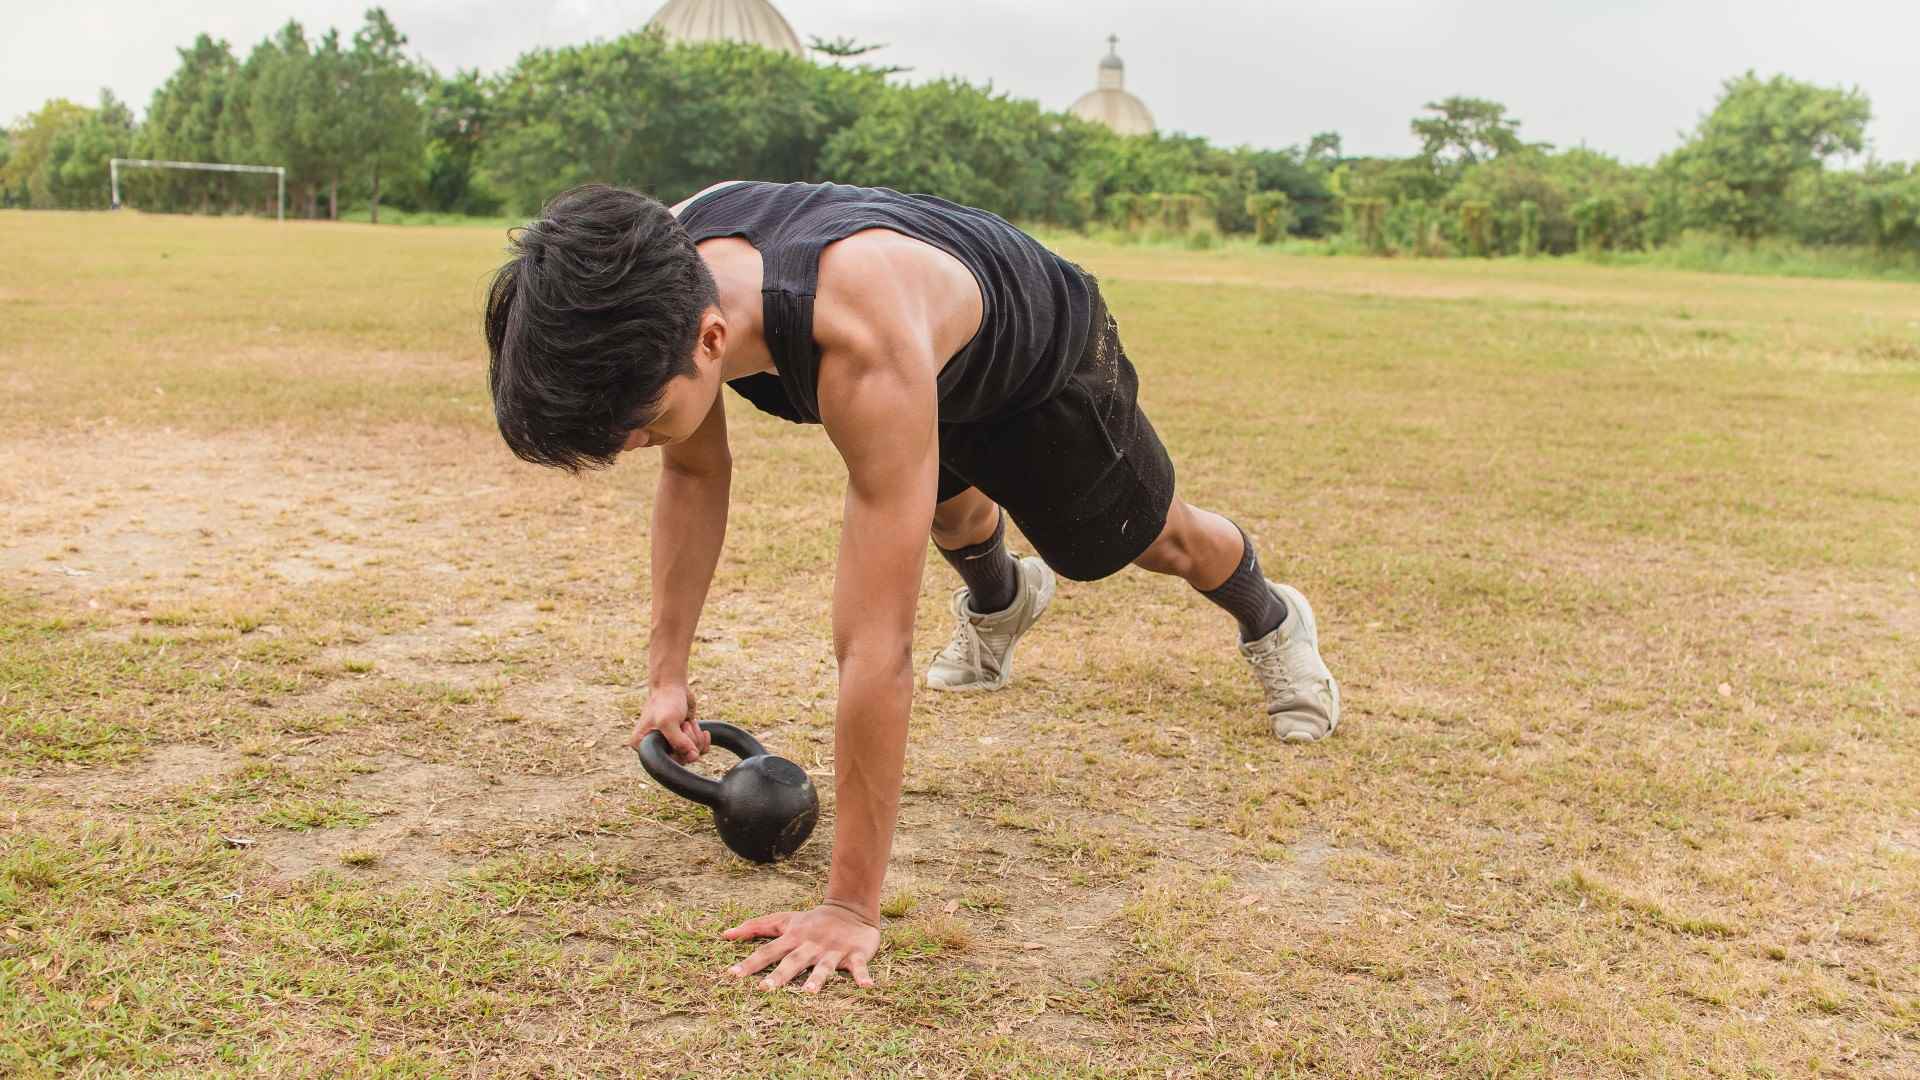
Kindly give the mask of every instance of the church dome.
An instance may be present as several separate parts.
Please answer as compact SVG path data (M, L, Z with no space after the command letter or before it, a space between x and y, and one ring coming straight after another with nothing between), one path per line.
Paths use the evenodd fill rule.
M1120 135L1150 135L1155 129L1152 114L1139 98L1124 89L1124 64L1117 54L1117 37L1109 36L1110 53L1099 61L1096 89L1082 96L1069 109L1072 114L1084 120L1103 124Z
M649 21L648 28L659 27L669 41L688 44L723 41L751 44L805 58L807 52L790 24L768 0L669 0Z

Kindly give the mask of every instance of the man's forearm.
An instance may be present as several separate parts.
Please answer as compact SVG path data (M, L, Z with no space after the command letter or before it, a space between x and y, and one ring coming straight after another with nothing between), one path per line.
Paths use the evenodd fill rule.
M876 921L898 812L914 677L904 642L899 649L876 650L873 654L850 653L842 660L835 730L835 835L827 899L855 909L867 919Z
M651 579L652 611L649 647L649 684L655 686L686 682L693 636L715 571L726 531L731 472L725 468L696 473L665 467L661 471L657 487L651 539Z

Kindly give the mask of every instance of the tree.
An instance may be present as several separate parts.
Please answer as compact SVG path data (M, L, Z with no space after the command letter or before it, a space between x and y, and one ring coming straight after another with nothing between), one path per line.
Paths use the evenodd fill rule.
M1596 151L1574 149L1552 153L1530 148L1485 162L1466 170L1444 200L1457 211L1472 201L1488 204L1492 217L1493 245L1500 250L1525 254L1540 252L1563 254L1577 250L1580 233L1575 207L1597 198L1611 201L1593 204L1609 207L1607 239L1616 247L1641 247L1651 202L1647 168L1627 165Z
M311 52L309 94L302 117L305 124L304 136L315 156L318 175L325 178L328 195L328 219L339 220L339 189L360 156L360 140L364 133L363 120L355 111L355 87L358 71L356 58L343 46L338 30L330 28Z
M864 43L848 36L839 36L832 39L826 39L816 35L809 38L808 50L834 58L834 62L866 56L888 47L886 43ZM881 65L872 69L888 75L912 71L910 67L891 65Z
M1454 95L1439 102L1428 102L1423 109L1439 115L1415 118L1410 123L1411 131L1423 141L1421 154L1438 168L1455 172L1506 153L1518 151L1527 145L1517 135L1519 121L1507 116L1505 106L1489 100Z
M1083 125L1089 134L1073 157L1075 199L1115 218L1112 202L1117 198L1124 209L1127 197L1142 195L1199 195L1209 202L1215 222L1227 231L1252 232L1255 223L1247 208L1247 198L1257 190L1256 168L1249 154L1220 150L1199 137L1176 135L1117 136L1099 125ZM1075 220L1050 217L1044 219L1066 224L1079 224ZM1065 116L1076 126L1084 122Z
M1311 138L1303 156L1306 162L1323 165L1329 168L1339 163L1343 156L1343 139L1337 132L1328 131L1317 133Z
M4 175L0 180L8 190L23 193L22 204L32 207L51 207L57 205L54 197L52 176L47 166L55 141L67 130L85 122L91 110L66 99L52 99L22 120L11 132L11 148Z
M1066 176L1053 165L1066 165L1047 143L1055 123L1033 101L1018 101L957 79L940 79L882 94L855 122L829 139L822 150L821 170L851 183L933 193L1011 217L1039 217L1068 197Z
M426 140L423 165L425 202L434 210L465 213L492 213L499 209L499 200L486 189L478 173L482 147L492 130L494 107L485 81L477 70L458 70L450 79L430 75L425 98Z
M256 99L256 68L250 57L248 62L236 64L226 84L225 97L214 135L215 161L242 164L283 164L272 160L273 155L263 150L255 125ZM268 211L278 185L266 183L260 175L234 177L230 190L241 194L235 204L249 204L259 211Z
M353 83L352 57L341 48L338 33L329 29L317 45L310 44L299 22L290 20L273 38L261 42L250 55L246 67L252 138L262 158L289 169L289 180L304 194L307 216L318 216L318 195L323 186L328 193L328 218L338 218L338 186L353 156L359 132L350 117L349 96Z
M11 208L15 202L15 194L12 186L8 181L8 164L12 150L12 135L6 128L0 128L0 207Z
M853 126L883 86L884 69L816 65L783 53L732 42L669 47L661 57L668 91L653 134L656 154L647 164L648 180L666 194L691 193L719 179L734 177L782 180L822 178L821 155L833 133Z
M109 159L130 155L134 138L134 120L131 110L108 90L102 89L99 107L89 111L80 122L66 126L51 141L43 169L46 174L46 187L54 205L76 209L105 209L111 204Z
M1328 133L1316 137L1305 150L1295 147L1279 150L1249 151L1247 157L1252 167L1256 192L1282 193L1287 197L1289 231L1300 236L1321 236L1332 230L1337 214L1336 200L1329 186L1332 159L1338 156L1338 136ZM1324 140L1331 138L1331 148Z
M1787 208L1783 231L1797 242L1811 246L1864 246L1876 243L1871 204L1871 194L1882 171L1870 164L1866 170L1804 170L1792 180L1786 194Z
M1902 250L1920 254L1920 163L1905 165L1895 164L1871 166L1865 171L1866 189L1864 200L1870 231L1875 245L1884 251Z
M287 167L290 183L299 194L295 201L304 205L305 216L317 216L319 151L310 144L311 123L306 117L314 94L311 52L303 27L291 19L272 38L261 41L250 54L244 67L249 103L248 113L254 144L263 161Z
M227 43L200 33L191 46L177 50L181 65L154 93L137 141L138 157L200 162L234 162L221 144L222 126L230 124L231 95L239 78L239 67ZM219 173L160 170L142 173L129 179L130 200L150 209L209 208L212 203L232 201L233 178Z
M1389 205L1409 201L1435 201L1444 197L1451 186L1448 178L1436 172L1431 163L1423 157L1401 158L1345 158L1330 174L1328 186L1335 196L1342 198L1383 198Z
M647 139L666 98L660 63L666 44L658 34L641 33L575 47L537 49L524 54L493 86L497 124L484 152L489 176L517 210L532 211L557 192L591 180L631 183L648 151Z
M364 24L354 35L352 52L347 64L343 111L352 138L344 153L370 180L370 219L378 223L382 179L418 169L424 145L424 120L420 88L422 72L401 50L407 41L380 7L367 10Z
M813 64L788 54L734 42L671 46L655 31L581 46L530 51L492 85L489 135L484 148L484 174L518 210L531 211L559 190L592 180L626 184L671 200L726 178L798 180L822 177L822 153L830 137L854 127L876 102L892 95L880 69Z
M1860 152L1864 147L1864 129L1871 117L1870 103L1861 91L1825 88L1779 76L1763 80L1750 71L1723 84L1722 95L1685 144L1662 161L1662 170L1673 183L1680 213L1686 223L1711 228L1724 227L1751 243L1761 236L1784 231L1789 214L1788 192L1797 176L1822 169L1828 159L1843 152Z
M4 141L6 153L0 156L0 201L40 208L105 208L110 202L109 159L130 154L134 128L133 113L108 90L102 90L99 107L90 109L65 99L51 99L39 110L25 117Z

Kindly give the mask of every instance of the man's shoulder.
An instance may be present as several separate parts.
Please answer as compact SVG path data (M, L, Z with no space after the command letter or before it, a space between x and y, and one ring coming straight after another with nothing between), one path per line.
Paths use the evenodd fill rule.
M818 265L819 288L848 291L883 283L890 271L920 256L914 249L926 246L900 233L876 226L857 231L845 237L826 244L820 250Z
M888 251L884 245L868 243L860 236L838 243L823 252L812 305L814 341L825 354L878 355L905 333L905 316L910 305L896 254Z
M736 179L717 182L706 187L671 207L671 211L676 217L682 215L687 208L696 202L712 194L732 187L751 182L745 180Z
M924 241L882 227L860 231L826 248L821 255L813 305L815 342L825 351L860 351L916 355L951 355L974 334L983 316L984 302L976 276L955 255Z

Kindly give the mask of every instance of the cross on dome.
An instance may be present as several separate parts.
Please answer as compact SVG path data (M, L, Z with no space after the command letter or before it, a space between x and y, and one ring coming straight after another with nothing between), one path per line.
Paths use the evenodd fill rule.
M1118 34L1110 33L1106 39L1109 44L1109 53L1098 61L1096 88L1075 102L1070 111L1084 119L1104 124L1120 134L1139 135L1151 133L1154 128L1151 114L1139 99L1125 90L1125 66L1117 52Z

